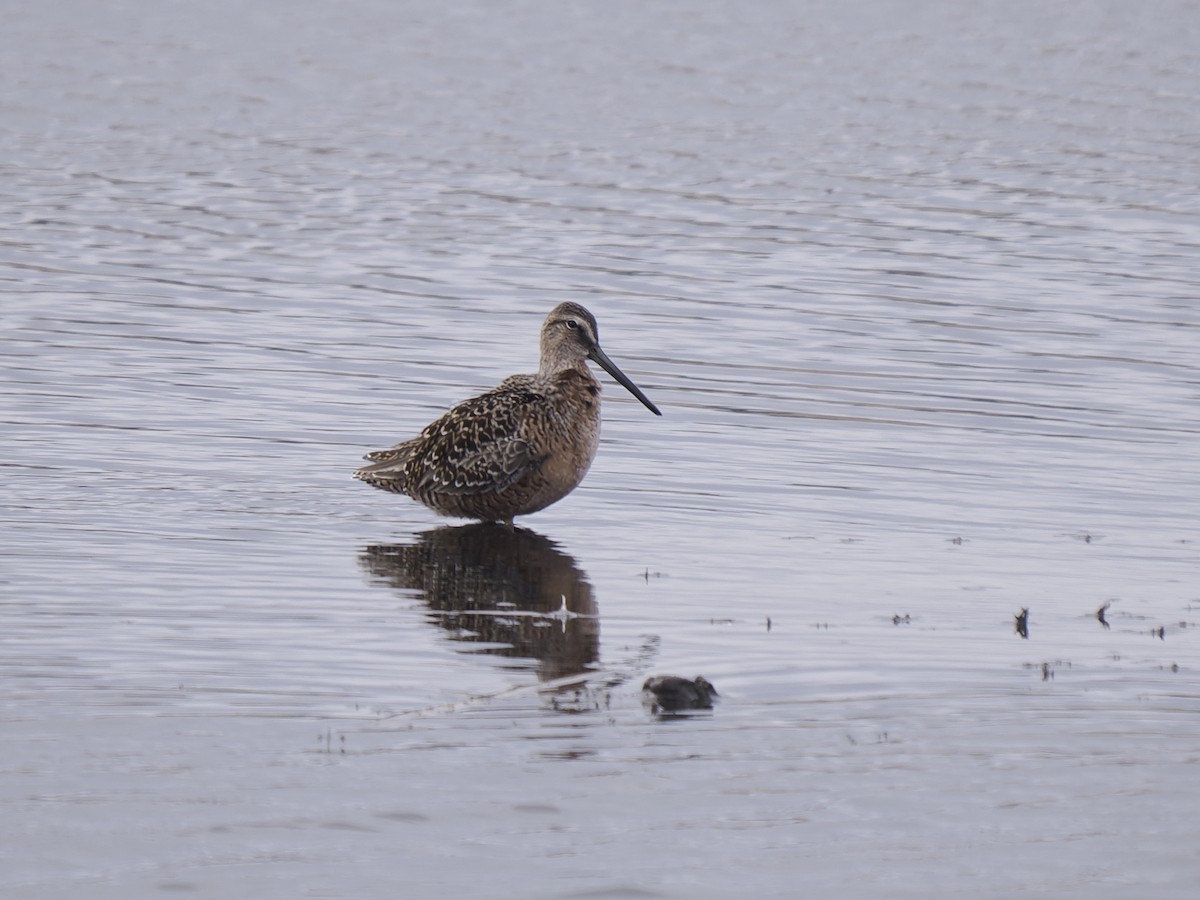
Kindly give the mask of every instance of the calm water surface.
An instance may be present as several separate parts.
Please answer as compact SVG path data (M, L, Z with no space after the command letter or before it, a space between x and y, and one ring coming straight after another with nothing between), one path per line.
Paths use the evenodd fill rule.
M4 502L0 510L0 895L19 898L240 897L1191 897L1200 874L1195 799L1200 789L1200 304L1200 115L1194 102L1200 10L1196 3L1031 5L702 3L237 4L218 1L98 6L77 1L10 11L1 41L0 442ZM548 309L569 298L594 310L606 350L666 413L660 420L606 381L605 438L585 485L514 532L450 521L349 479L361 453L411 435L447 406L536 364L537 332ZM713 713L657 718L640 701L643 678L705 674L723 695Z

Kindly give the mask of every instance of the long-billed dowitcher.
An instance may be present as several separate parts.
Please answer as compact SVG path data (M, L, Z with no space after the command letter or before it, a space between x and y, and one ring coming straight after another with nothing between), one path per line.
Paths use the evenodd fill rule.
M595 361L657 416L662 413L599 347L597 322L590 312L574 302L565 302L552 309L542 328L539 372L509 376L497 388L460 403L425 428L417 437L366 455L370 463L353 473L355 477L382 490L405 494L443 515L511 523L514 517L539 511L568 495L586 475L597 449L600 430L600 386L585 362Z

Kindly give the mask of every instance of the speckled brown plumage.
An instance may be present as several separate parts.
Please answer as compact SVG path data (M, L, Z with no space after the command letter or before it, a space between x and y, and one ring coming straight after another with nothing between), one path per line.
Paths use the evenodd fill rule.
M556 307L547 318L541 332L541 363L537 374L509 376L499 387L460 403L425 428L416 438L366 455L369 464L355 472L355 477L382 490L408 495L441 514L490 521L512 521L513 517L538 511L564 497L580 483L594 458L600 434L600 386L586 365L588 358L598 363L658 416L659 411L599 348L595 318L580 305L567 302Z

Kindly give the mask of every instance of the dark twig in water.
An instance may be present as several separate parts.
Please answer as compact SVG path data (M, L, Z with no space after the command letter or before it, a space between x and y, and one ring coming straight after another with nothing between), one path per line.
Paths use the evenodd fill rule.
M1106 613L1111 605L1111 601L1106 601L1096 612L1095 616L1102 626L1106 629L1110 629L1110 624L1106 618Z
M1015 631L1023 639L1028 639L1029 635L1028 628L1028 620L1029 608L1023 607L1020 612L1015 617Z

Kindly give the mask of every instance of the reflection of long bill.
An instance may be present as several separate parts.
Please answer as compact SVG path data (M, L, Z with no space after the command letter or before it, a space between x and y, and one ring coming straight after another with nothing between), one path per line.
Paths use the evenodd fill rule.
M655 414L661 416L661 412L644 394L615 364L598 345L593 344L588 357L599 365L649 409Z

